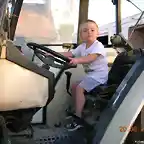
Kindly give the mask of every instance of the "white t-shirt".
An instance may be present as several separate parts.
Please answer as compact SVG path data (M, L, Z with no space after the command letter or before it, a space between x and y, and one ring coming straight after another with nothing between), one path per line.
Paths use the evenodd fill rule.
M77 48L72 51L72 54L76 57L86 56L90 54L99 54L101 55L97 57L96 60L91 63L87 64L83 64L83 66L87 76L90 77L103 84L107 81L108 77L108 62L106 56L106 52L104 47L102 43L97 40L88 48L86 48L86 43L83 43L77 47Z

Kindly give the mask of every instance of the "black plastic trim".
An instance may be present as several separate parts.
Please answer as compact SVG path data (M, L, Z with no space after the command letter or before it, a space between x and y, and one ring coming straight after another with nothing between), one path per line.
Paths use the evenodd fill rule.
M99 144L104 135L105 132L108 126L114 115L118 109L120 105L126 97L128 92L129 92L132 86L140 75L144 69L144 57L142 57L138 60L137 60L133 67L131 69L126 76L116 91L116 92L113 97L109 102L108 106L106 108L103 112L100 118L100 122L97 126L97 131L93 140L93 144Z

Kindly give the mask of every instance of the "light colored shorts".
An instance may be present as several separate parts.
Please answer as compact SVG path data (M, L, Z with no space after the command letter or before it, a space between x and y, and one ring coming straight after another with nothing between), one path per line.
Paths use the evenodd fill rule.
M78 86L79 86L88 92L89 92L95 88L96 87L100 85L101 85L101 83L92 78L88 77L84 77L81 81L80 80Z

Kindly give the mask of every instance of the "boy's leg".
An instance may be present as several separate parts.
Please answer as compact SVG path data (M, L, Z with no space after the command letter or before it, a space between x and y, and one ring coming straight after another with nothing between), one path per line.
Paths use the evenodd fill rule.
M86 90L88 92L95 88L96 86L100 85L100 83L91 78L88 77L87 79L87 77L83 79L77 86L75 84L76 89L75 90L75 95L72 96L74 96L75 100L75 104L76 116L80 118L81 118L83 109L85 104L85 100L84 91ZM72 122L73 123L67 125L68 130L71 131L76 130L81 127L82 127L82 123L81 125L78 120L77 122L76 121ZM74 94L74 88L73 90L73 94Z
M77 116L81 118L83 109L85 104L85 100L84 91L85 91L83 87L82 89L82 87L78 85L76 88L75 99L75 108L76 116Z
M73 83L71 88L72 92L72 96L75 100L76 90L77 86L82 82L80 81L75 81L77 82Z
M101 84L100 83L93 79L89 77L85 77L76 88L76 93L75 98L76 102L75 100L76 108L76 116L80 117L81 119L83 109L85 104L85 99L86 101L85 97L84 92L85 91L89 92L97 86Z

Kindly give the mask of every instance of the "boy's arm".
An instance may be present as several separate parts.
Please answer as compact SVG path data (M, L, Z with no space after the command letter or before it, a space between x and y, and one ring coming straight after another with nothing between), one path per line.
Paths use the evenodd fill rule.
M79 57L81 52L81 46L76 47L78 48L71 50L73 51L65 52L61 52L59 53L67 57Z
M90 63L96 60L96 58L101 54L90 54L87 56L76 58L78 64L83 64Z
M71 51L67 52L61 52L59 53L66 57L73 57L73 55Z
M61 54L66 57L73 57L73 56L72 52L68 51L70 52L58 52ZM53 54L47 53L47 55L51 55Z
M79 58L78 61L80 64L89 63L90 63L96 60L98 56L99 57L101 55L105 57L106 56L106 52L103 45L100 43L97 45L96 44L96 48L95 46L92 51L88 56L82 57Z
M105 53L104 47L100 42L98 46L97 44L97 46L93 48L92 52L87 56L76 58L71 58L71 62L69 63L74 64L85 64L90 63L96 60L98 56L99 57L101 55L105 57L106 55L106 51Z
M81 64L86 63L90 63L96 60L99 55L100 57L100 54L89 54L88 56L82 57L79 59L79 61Z
M81 48L80 44L77 48L72 50L73 51L65 52L61 52L59 53L67 57L78 57L82 54L80 54L81 52Z
M61 54L66 57L69 57L80 56L80 46L76 47L78 48L71 50L73 51L65 52L58 52ZM47 55L52 55L48 53Z

